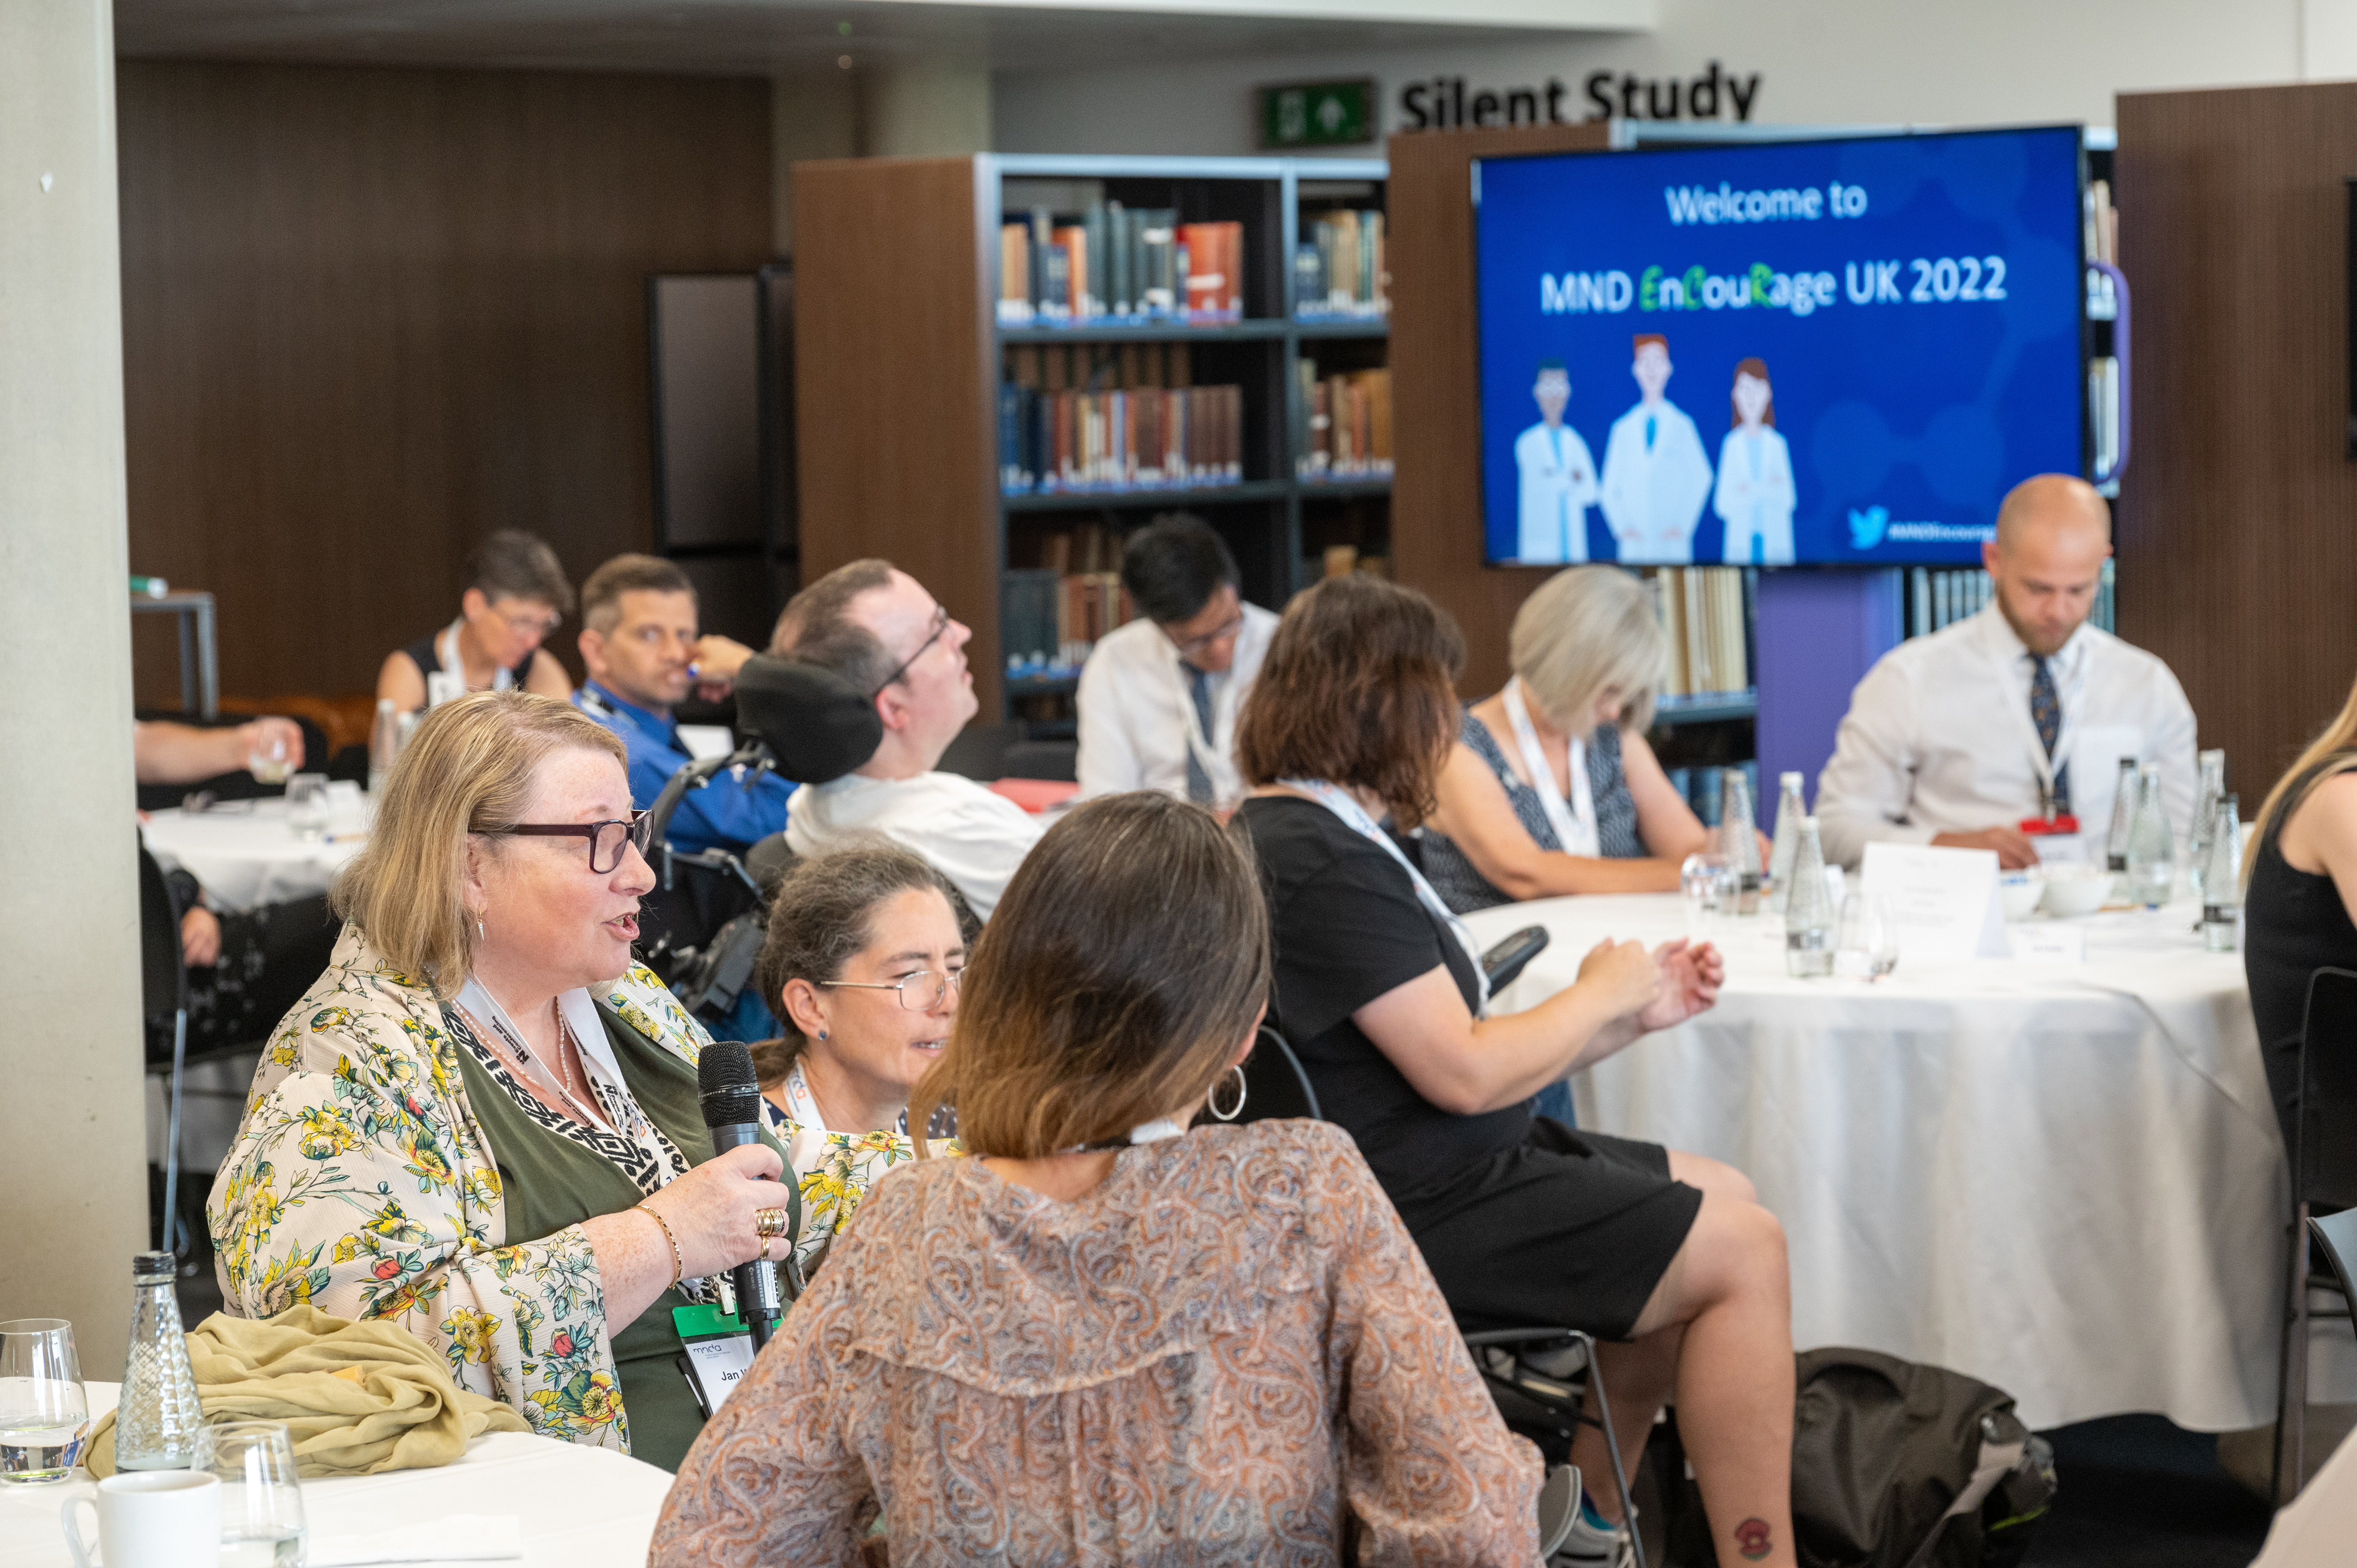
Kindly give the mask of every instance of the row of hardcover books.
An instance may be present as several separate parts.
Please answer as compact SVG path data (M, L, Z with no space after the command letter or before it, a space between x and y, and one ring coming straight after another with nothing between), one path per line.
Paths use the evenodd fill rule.
M1297 245L1294 258L1296 314L1305 318L1368 318L1387 316L1390 306L1384 219L1381 210L1343 209L1318 218Z
M1663 694L1671 696L1743 692L1750 687L1746 627L1746 582L1742 567L1659 567L1651 580L1658 614L1669 642L1670 668Z
M1000 388L998 442L1002 491L1006 494L1129 491L1222 485L1242 481L1243 396L1234 385L1049 392L1009 381Z
M1386 369L1375 369L1319 378L1315 365L1306 359L1297 360L1301 415L1308 427L1297 434L1296 446L1297 477L1306 481L1387 478L1394 472L1390 371Z
M1057 326L1146 321L1226 322L1242 320L1243 308L1243 225L1237 221L1178 223L1174 209L1126 209L1118 201L1092 204L1078 222L1057 222L1047 208L1033 209L1028 220L1001 225L999 321L1002 326Z
M1135 617L1135 610L1115 571L1061 572L1050 567L1009 569L1002 577L1001 642L1006 652L1007 675L1013 679L1067 678L1076 675L1098 639Z

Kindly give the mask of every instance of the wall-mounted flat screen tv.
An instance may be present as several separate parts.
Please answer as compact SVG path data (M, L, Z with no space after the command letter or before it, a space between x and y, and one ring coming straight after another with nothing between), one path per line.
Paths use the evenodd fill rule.
M1491 564L1975 564L2007 489L2040 471L2083 472L2085 458L2081 131L2061 127L1481 159L1473 166L1485 549Z

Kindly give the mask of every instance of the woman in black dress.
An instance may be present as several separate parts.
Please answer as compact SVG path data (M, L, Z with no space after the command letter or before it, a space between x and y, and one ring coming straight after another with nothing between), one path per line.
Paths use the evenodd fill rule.
M1272 905L1275 1022L1296 1047L1327 1114L1351 1133L1409 1228L1458 1320L1471 1327L1559 1323L1597 1334L1622 1453L1634 1454L1672 1391L1724 1568L1794 1562L1788 1495L1793 1388L1787 1264L1781 1230L1739 1174L1716 1161L1571 1129L1531 1111L1537 1090L1656 1028L1674 1026L1713 1004L1723 966L1709 947L1606 942L1587 956L1575 984L1527 1013L1490 1018L1472 939L1381 826L1413 827L1432 806L1436 779L1457 736L1462 640L1454 622L1419 593L1357 574L1320 583L1288 607L1238 725L1239 764L1253 789L1234 819L1254 847ZM1588 1557L1611 1561L1620 1533L1609 1488L1590 1488ZM1573 1450L1585 1476L1607 1474L1602 1435L1584 1428Z
M457 619L388 655L380 671L377 696L401 712L418 712L430 704L429 679L436 674L457 674L463 691L521 689L563 700L571 697L571 680L562 664L541 646L575 606L575 594L554 551L544 541L517 530L493 532L469 556Z
M2244 902L2244 957L2246 975L2268 1080L2287 1149L2294 1147L2299 1050L2309 986L2315 971L2327 966L2357 969L2357 707L2355 688L2339 715L2270 792L2254 823Z

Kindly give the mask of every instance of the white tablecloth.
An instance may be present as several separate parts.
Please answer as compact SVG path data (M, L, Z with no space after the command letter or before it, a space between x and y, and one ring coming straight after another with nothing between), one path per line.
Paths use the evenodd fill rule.
M364 818L348 802L340 803L327 840L309 843L297 839L286 824L284 799L269 798L247 802L231 802L193 817L177 809L151 812L143 825L145 843L164 869L185 868L198 879L214 907L226 910L242 910L324 893L336 872L359 851L365 840Z
M1861 1346L1964 1371L2008 1390L2033 1428L2128 1412L2158 1412L2197 1431L2244 1428L2273 1420L2287 1176L2239 957L2205 953L2182 905L2086 918L2088 961L2070 966L1997 961L1897 973L1881 982L1791 979L1766 920L1728 921L1716 938L1727 954L1728 981L1717 1008L1682 1027L1650 1036L1574 1080L1581 1124L1717 1157L1746 1172L1789 1236L1796 1344ZM1498 1001L1497 1011L1523 1010L1572 982L1583 953L1606 935L1655 941L1687 933L1682 900L1667 895L1554 899L1485 911L1469 921L1485 946L1530 923L1547 926L1552 944ZM2350 1379L2319 1336L2318 1398Z
M307 1527L314 1536L350 1536L462 1514L517 1515L524 1544L523 1563L535 1568L640 1568L673 1477L656 1466L610 1452L518 1434L497 1434L476 1439L461 1460L447 1466L346 1479L306 1480L302 1487ZM59 1524L62 1499L95 1490L86 1471L54 1485L0 1488L0 1568L69 1568L70 1558ZM115 1385L90 1383L93 1419L114 1403ZM93 1530L88 1510L78 1510L84 1532Z

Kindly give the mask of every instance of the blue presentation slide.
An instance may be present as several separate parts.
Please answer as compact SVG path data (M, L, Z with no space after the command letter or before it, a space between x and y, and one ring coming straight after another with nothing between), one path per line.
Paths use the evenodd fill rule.
M1485 160L1476 166L1476 224L1486 557L1495 564L1976 564L2007 489L2033 473L2082 473L2081 134L2067 127Z

